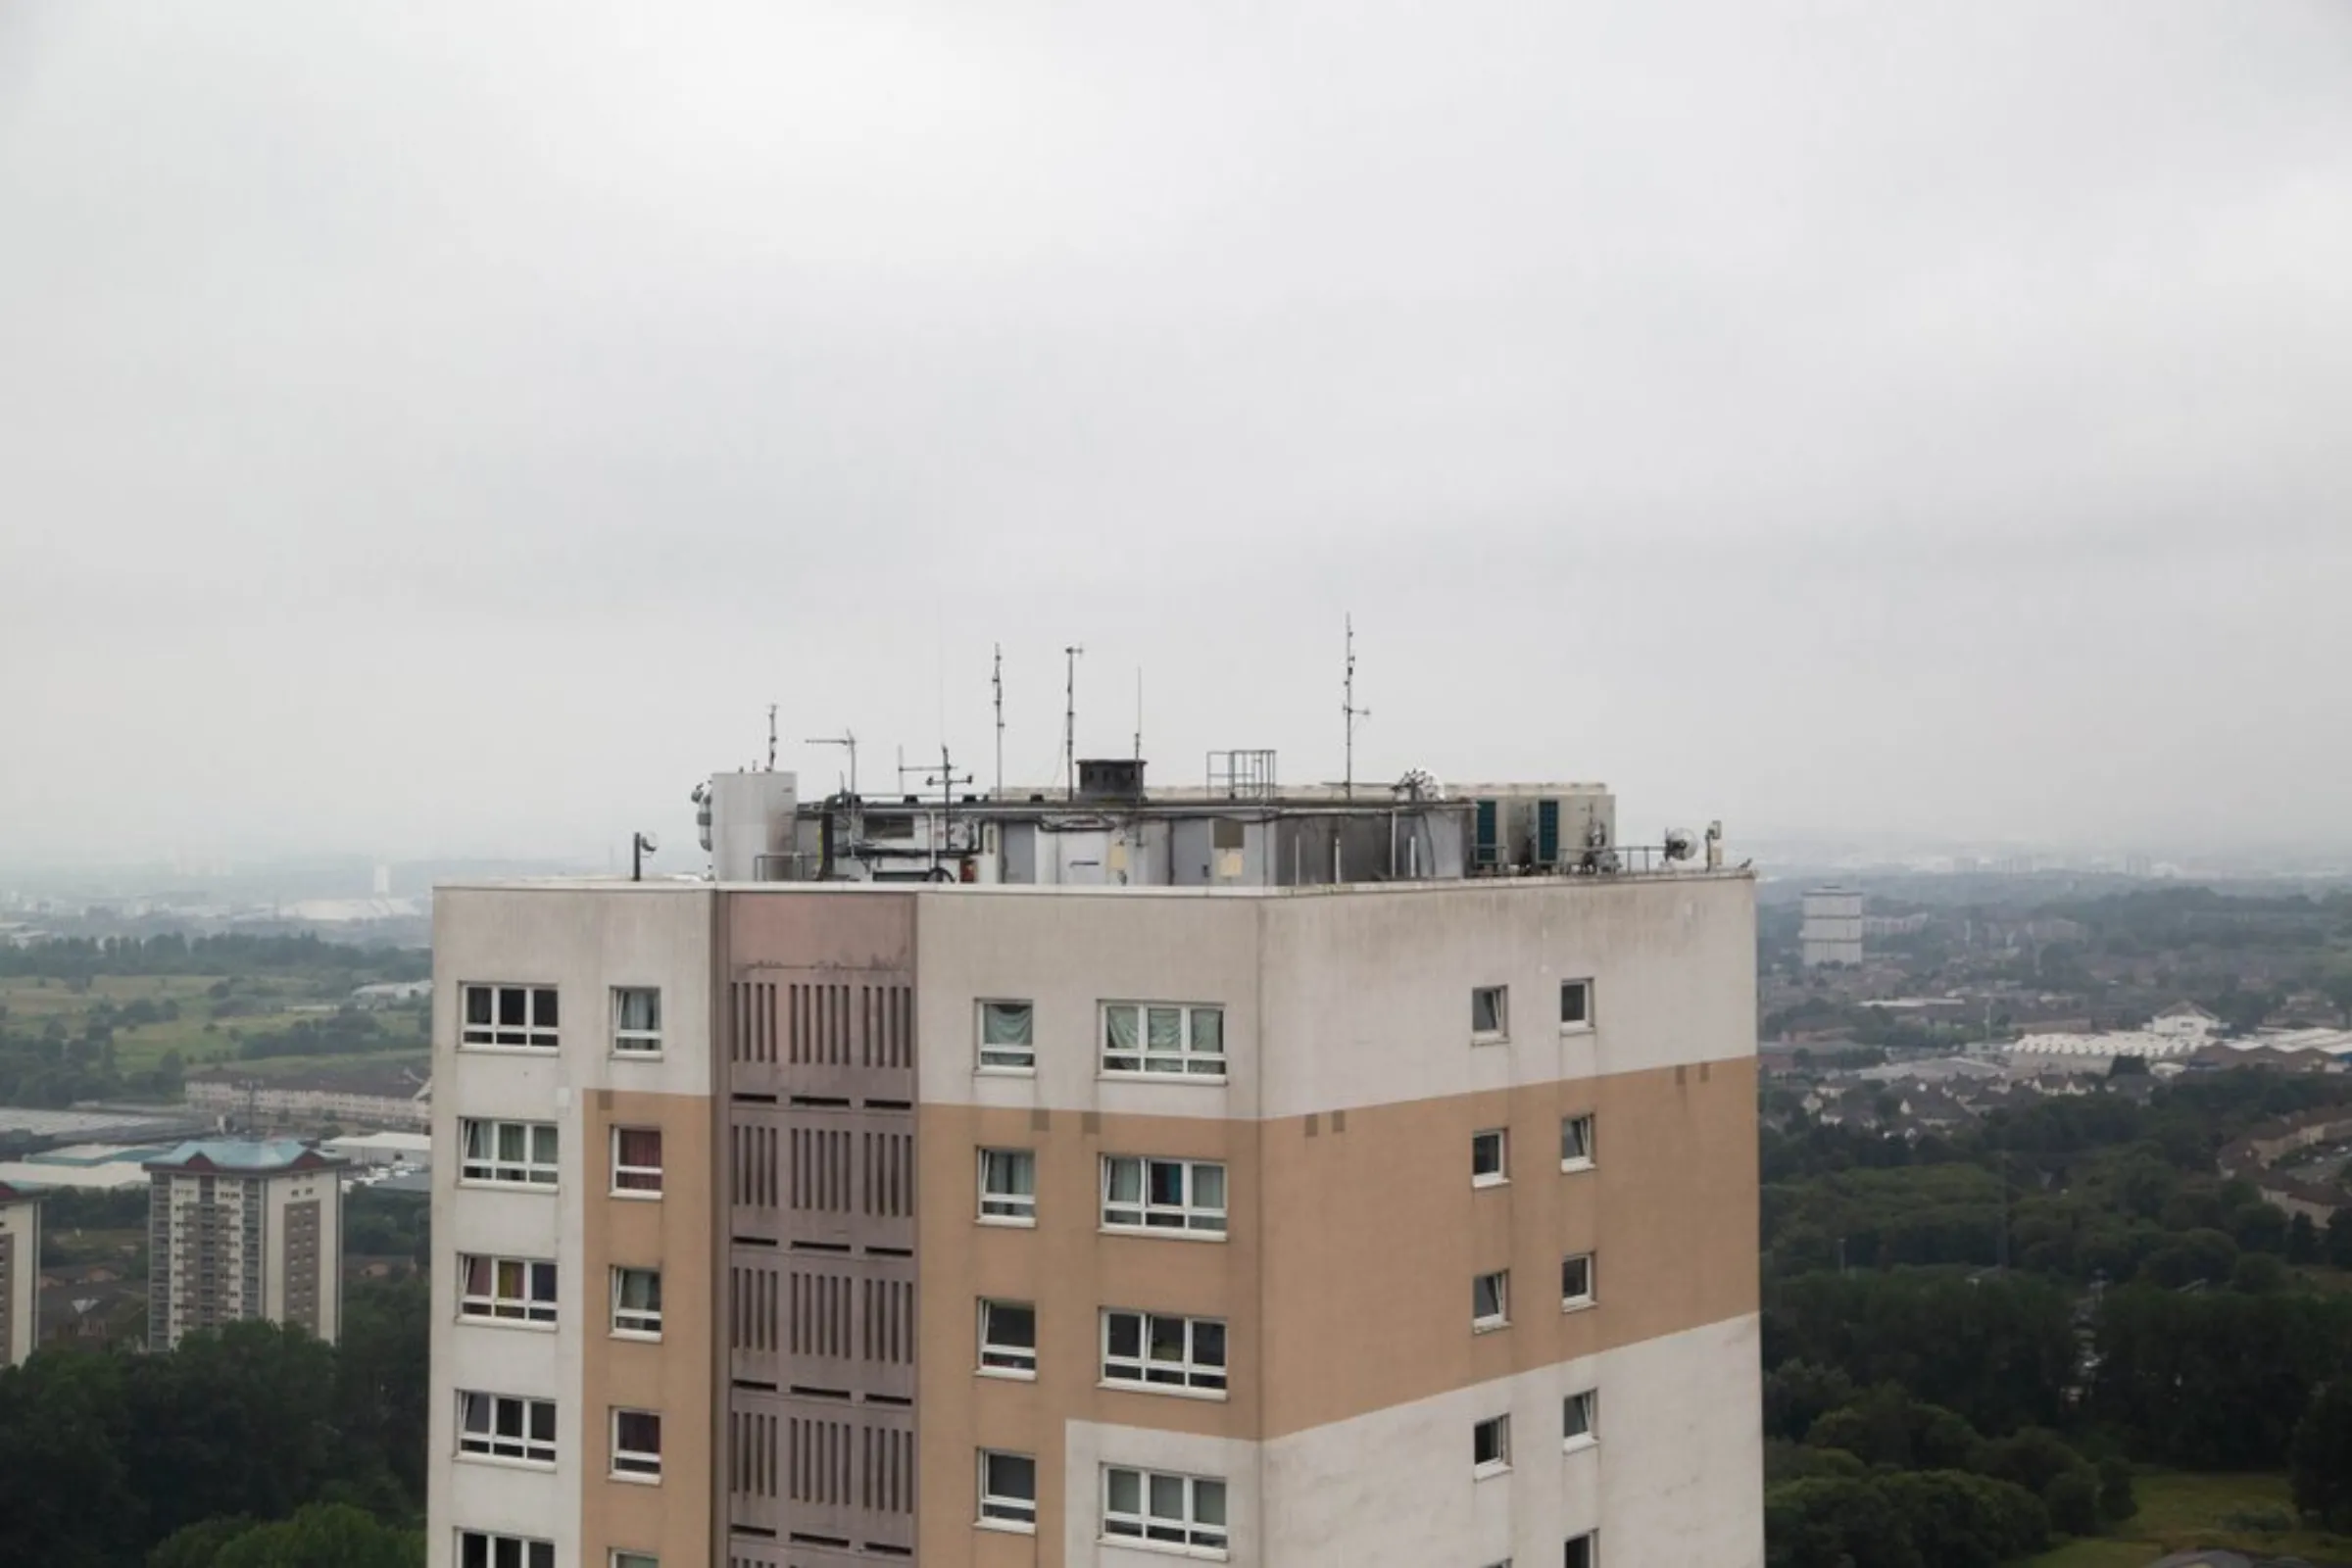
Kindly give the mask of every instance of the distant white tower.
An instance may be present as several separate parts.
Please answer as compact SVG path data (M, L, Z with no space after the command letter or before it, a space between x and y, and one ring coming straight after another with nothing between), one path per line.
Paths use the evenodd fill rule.
M1836 887L1824 887L1806 891L1802 900L1803 921L1800 933L1802 963L1806 968L1834 964L1858 965L1863 961L1863 895L1858 891Z
M372 893L374 897L385 898L391 895L392 886L391 867L386 863L377 863L373 871Z

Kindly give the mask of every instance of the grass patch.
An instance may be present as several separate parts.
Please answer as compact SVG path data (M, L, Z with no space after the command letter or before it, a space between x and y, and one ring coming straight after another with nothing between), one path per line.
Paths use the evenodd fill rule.
M2255 1555L2298 1555L2323 1560L2352 1560L2352 1538L2299 1529L2273 1531L2244 1529L2244 1519L2269 1515L2293 1518L2288 1481L2279 1474L2205 1474L2148 1471L2134 1477L2140 1513L2118 1526L2114 1538L2073 1542L2030 1561L2029 1568L2140 1568L2168 1553L2203 1548L2228 1548Z

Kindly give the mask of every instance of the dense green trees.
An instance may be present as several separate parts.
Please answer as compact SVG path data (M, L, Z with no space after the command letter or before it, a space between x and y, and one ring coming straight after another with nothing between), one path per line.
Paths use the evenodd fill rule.
M2320 1518L2330 1529L2352 1533L2352 1365L2348 1365L2314 1395L2292 1437L2290 1453L2293 1495L2297 1507Z
M172 1353L149 1355L49 1349L0 1376L0 1561L57 1568L137 1568L167 1539L213 1519L285 1520L313 1502L341 1502L404 1529L422 1506L426 1336L425 1287L414 1280L398 1287L355 1290L347 1302L345 1343L329 1348L296 1331L257 1322L189 1338ZM171 1568L245 1568L315 1560L282 1555L308 1540L331 1541L349 1524L339 1515L287 1538L267 1537L249 1560L226 1555L244 1542L221 1527L178 1542ZM191 1554L207 1543L220 1549L217 1559Z

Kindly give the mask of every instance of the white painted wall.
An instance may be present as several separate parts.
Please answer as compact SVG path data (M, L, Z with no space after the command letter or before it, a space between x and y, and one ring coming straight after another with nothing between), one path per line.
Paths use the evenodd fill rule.
M916 897L921 1094L925 1102L1208 1117L1271 1118L1754 1054L1754 885L1744 876L1680 876L1602 881L1539 879L1293 891L948 889ZM1230 1072L1224 1087L1103 1079L1097 1074L1099 1003L1113 999L1223 1003ZM978 1071L975 1003L982 998L1033 1001L1039 1064L1034 1078ZM1510 987L1511 1031L1507 1043L1470 1049L1470 989L1492 983ZM1558 985L1568 978L1592 980L1595 1027L1563 1033L1558 1023Z
M9 1314L12 1341L7 1364L21 1364L38 1344L36 1317L39 1270L39 1204L36 1200L0 1204L0 1233L13 1237Z
M1604 1561L1613 1565L1703 1564L1710 1568L1760 1568L1763 1558L1758 1319L1748 1316L1430 1397L1265 1444L1261 1568L1346 1563L1352 1568L1427 1568L1430 1564L1557 1563L1566 1538L1598 1529ZM1472 1476L1471 1434L1475 1422L1507 1411L1512 1417L1513 1464L1508 1474L1482 1480ZM1561 1401L1584 1387L1600 1390L1599 1441L1588 1448L1561 1451Z
M435 896L432 1370L427 1563L449 1568L461 1525L555 1541L558 1562L576 1561L584 1476L602 1473L603 1414L582 1411L584 1336L604 1332L608 1282L583 1278L585 1200L601 1198L602 1150L588 1148L583 1126L588 1096L601 1089L707 1096L712 1089L712 894L707 883L572 883L487 888L444 887ZM455 1396L461 1388L557 1400L559 1464L553 1473L456 1459ZM553 1121L560 1127L559 1183L552 1192L462 1187L458 1122L468 1116ZM459 1253L556 1259L559 1265L558 1326L551 1330L458 1321ZM555 984L562 994L561 1045L556 1053L458 1051L465 983ZM611 1052L610 989L640 984L661 988L665 1051L659 1059L615 1058Z

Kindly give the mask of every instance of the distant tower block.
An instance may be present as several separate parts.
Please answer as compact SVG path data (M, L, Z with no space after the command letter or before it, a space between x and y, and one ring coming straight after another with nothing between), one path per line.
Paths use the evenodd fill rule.
M1831 965L1858 966L1863 960L1863 896L1859 891L1837 887L1822 887L1805 892L1802 903L1803 920L1800 936L1802 963L1807 968Z
M373 868L372 895L378 898L385 898L391 896L392 886L392 874L390 864L379 863Z

